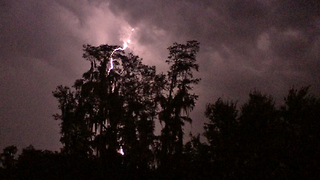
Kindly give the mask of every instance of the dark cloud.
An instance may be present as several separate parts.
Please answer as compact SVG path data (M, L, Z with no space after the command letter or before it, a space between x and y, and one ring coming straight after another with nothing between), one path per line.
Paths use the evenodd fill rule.
M314 22L319 18L320 10L320 2L316 0L304 1L306 0L284 0L282 1L272 1L271 10L272 16L274 20L274 23L277 28L284 29L291 28L308 30L306 29L311 28L314 26Z
M201 96L193 113L194 125L185 127L187 131L191 129L194 133L201 132L205 119L203 115L205 104L214 101L221 96L227 99L239 100L239 104L245 101L249 92L255 89L274 95L279 104L290 87L295 86L311 85L311 90L316 93L320 91L320 10L320 2L316 0L285 0L281 1L273 0L221 0L213 1L209 0L195 1L185 0L171 1L137 0L133 1L121 0L98 0L92 1L82 0L78 1L70 0L40 1L33 0L27 1L9 1L1 0L0 5L0 46L1 76L0 137L5 140L0 143L1 148L11 143L24 147L31 143L40 148L58 149L59 145L58 125L50 116L57 111L55 99L51 96L51 92L59 84L71 85L73 81L81 75L88 66L86 62L81 59L82 45L88 43L95 45L104 43L121 45L123 38L131 28L135 28L129 50L142 57L147 64L156 65L159 71L167 70L167 66L164 62L168 53L166 48L174 42L182 43L194 39L200 41L201 49L197 59L200 65L200 72L195 75L202 78L202 82L194 90ZM35 142L35 137L42 137Z
M66 18L67 22L62 20L61 13L64 9L55 2L45 1L15 1L11 2L7 1L1 8L0 46L1 74L1 86L0 90L1 96L0 135L2 139L0 144L1 148L6 145L13 144L24 147L32 144L46 148L53 149L58 149L59 133L57 122L53 121L51 115L57 111L56 104L50 92L58 85L62 83L70 83L72 78L76 78L75 74L79 75L78 69L83 69L82 64L79 60L81 57L81 37L76 37L76 32L70 31L70 26L77 26L77 21L71 18ZM79 62L75 67L75 62Z

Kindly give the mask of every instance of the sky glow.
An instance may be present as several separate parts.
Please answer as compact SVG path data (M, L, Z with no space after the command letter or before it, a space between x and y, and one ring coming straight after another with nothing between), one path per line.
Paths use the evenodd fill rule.
M123 50L124 51L129 45L131 41L131 39L130 41L131 35L134 30L132 27L130 34L126 35L127 37L128 35L128 39L126 39L123 43L123 47L121 48L122 47L117 48L111 53L110 58L110 66L108 70L108 74L107 72L108 75L113 68L114 68L113 61L113 55L116 51L121 50Z
M12 144L22 148L31 144L40 149L57 150L61 148L59 129L59 122L52 119L52 114L60 113L57 102L51 93L59 85L71 87L90 67L90 63L82 58L84 43L96 46L104 44L121 46L109 57L107 72L113 68L112 58L116 58L116 51L127 50L143 59L144 64L155 66L157 73L166 73L169 67L165 62L168 56L167 48L175 42L184 43L189 40L197 40L200 44L200 50L197 57L200 72L194 74L194 78L202 78L201 82L195 87L194 92L199 98L193 111L189 114L193 120L192 126L186 125L184 129L186 139L190 131L194 134L203 133L203 126L207 121L204 114L206 104L215 102L219 98L237 101L239 105L248 100L248 93L255 89L273 96L280 105L289 88L311 85L310 93L320 94L320 15L319 11L320 1L303 1L299 0L281 1L257 1L245 0L241 1L209 0L194 1L180 0L175 1L97 0L83 1L65 0L16 0L12 1L6 0L0 2L0 81L2 85L0 89L0 149ZM160 131L157 125L155 131Z

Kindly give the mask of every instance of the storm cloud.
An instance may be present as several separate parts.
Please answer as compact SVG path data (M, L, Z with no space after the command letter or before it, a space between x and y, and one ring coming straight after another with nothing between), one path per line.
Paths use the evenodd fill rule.
M193 124L185 128L186 132L201 133L204 121L204 104L216 101L220 97L231 100L238 100L240 105L246 100L249 92L256 89L274 96L280 105L289 88L310 85L313 93L319 94L320 90L320 2L315 0L306 1L300 0L267 1L259 0L205 0L197 1L183 0L171 1L137 0L133 1L121 0L97 0L93 1L81 0L45 0L41 1L31 0L26 1L18 0L14 1L2 0L0 4L0 109L0 148L13 144L23 148L32 143L36 148L55 150L60 148L58 122L53 120L52 114L58 112L57 103L51 94L57 85L63 84L71 86L74 80L81 77L82 73L90 66L82 57L82 44L98 45L102 44L121 45L125 35L133 28L129 50L143 58L146 64L156 65L159 72L168 70L165 61L168 53L166 48L174 42L184 43L188 40L196 40L200 42L200 51L198 55L200 71L194 75L202 79L201 83L194 89L199 96L196 108L192 114Z

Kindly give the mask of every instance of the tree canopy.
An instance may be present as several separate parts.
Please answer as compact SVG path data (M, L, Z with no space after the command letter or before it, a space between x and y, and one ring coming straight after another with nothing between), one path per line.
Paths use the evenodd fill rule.
M189 118L189 114L195 106L198 95L193 92L193 88L201 81L192 75L200 69L195 58L200 48L198 41L187 41L185 45L176 43L168 48L169 54L166 63L170 66L167 73L156 73L156 67L143 64L142 59L132 53L126 54L123 50L113 51L120 46L102 45L98 46L84 45L83 58L90 62L90 67L71 87L60 85L52 93L57 100L60 113L54 114L54 119L59 121L62 147L60 153L36 149L31 145L23 149L21 155L16 155L18 149L14 146L7 146L1 154L0 179L167 179L299 179L319 176L320 143L320 98L307 92L310 87L303 87L299 89L291 88L284 100L284 104L279 108L271 95L264 94L256 90L249 93L249 99L241 106L235 101L227 101L219 97L216 102L208 103L204 113L208 120L204 125L204 133L196 135L190 134L191 140L183 143L185 133L183 128L186 123L191 123L198 120ZM158 121L161 125L161 134L155 134L155 125ZM111 53L113 57L113 69L110 68Z

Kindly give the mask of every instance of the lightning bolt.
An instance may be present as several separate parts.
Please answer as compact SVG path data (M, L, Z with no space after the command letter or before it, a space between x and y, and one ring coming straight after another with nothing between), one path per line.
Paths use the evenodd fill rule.
M113 55L116 51L121 50L123 51L127 48L131 41L130 39L131 35L134 30L135 29L131 29L131 32L128 39L124 41L122 49L121 47L114 49L110 56L110 67L108 71L108 76L110 72L114 67L113 64Z

